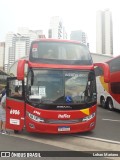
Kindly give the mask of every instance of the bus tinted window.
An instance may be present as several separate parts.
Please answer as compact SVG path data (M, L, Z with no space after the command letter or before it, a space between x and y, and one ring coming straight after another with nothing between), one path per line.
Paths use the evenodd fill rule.
M116 94L120 94L120 82L113 82L115 83L111 83L111 89L112 93Z
M103 75L103 69L99 67L96 67L95 70L95 74L96 76L100 76Z
M39 62L53 63L62 64L84 64L89 65L87 64L92 64L92 62L90 54L88 49L85 45L72 43L60 42L34 42L31 46L30 57L30 61Z
M116 58L108 62L108 63L110 67L110 72L113 72L120 71L120 57L116 57Z
M30 70L28 76L28 80L27 93L28 101L38 103L40 102L42 104L48 103L53 104L68 104L66 103L75 104L81 104L95 102L96 100L96 96L95 77L94 72L84 71L65 71L47 70L43 70L33 69L35 70ZM32 78L31 80L31 76L32 74Z

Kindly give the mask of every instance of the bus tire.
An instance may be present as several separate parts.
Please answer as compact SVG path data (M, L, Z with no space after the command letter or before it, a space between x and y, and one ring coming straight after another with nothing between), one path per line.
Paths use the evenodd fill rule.
M108 98L107 102L107 106L110 111L113 111L114 109L114 107L113 102L111 98Z
M14 133L17 134L20 132L18 130L14 130Z
M102 107L102 108L106 108L106 105L105 98L103 97L100 98L100 103Z

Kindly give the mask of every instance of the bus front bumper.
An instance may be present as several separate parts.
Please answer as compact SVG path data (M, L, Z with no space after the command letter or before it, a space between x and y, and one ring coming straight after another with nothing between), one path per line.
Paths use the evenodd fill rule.
M26 117L26 130L29 132L44 133L60 134L69 133L73 133L84 132L89 131L94 129L96 124L96 116L90 120L83 122L71 124L51 124L43 123L35 122L35 121L30 119Z

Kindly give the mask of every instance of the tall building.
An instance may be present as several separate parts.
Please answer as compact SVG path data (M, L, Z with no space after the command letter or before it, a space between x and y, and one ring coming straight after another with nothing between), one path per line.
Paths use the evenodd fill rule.
M67 34L65 30L65 26L64 28L63 23L60 17L59 16L55 16L51 18L50 21L50 27L48 33L48 38L61 39L67 39Z
M113 32L112 19L112 15L109 9L102 11L97 11L96 20L96 53L102 54L113 55Z
M9 67L17 60L23 57L28 56L31 42L34 40L39 38L41 34L42 35L43 35L43 31L41 30L35 30L35 31L27 29L28 28L19 28L18 33L8 33L6 37L6 41L5 54L5 58L4 67L6 72L7 72Z
M4 70L4 62L5 56L4 58L5 52L5 42L0 42L0 70Z
M12 33L8 33L6 37L6 41L5 54L5 70L7 73L7 70L15 61L24 56L27 56L28 52L29 54L30 38L28 36L24 36L18 33L16 34Z
M70 39L73 40L79 41L85 44L87 44L87 38L86 33L81 30L74 30L76 31L71 31Z
M14 37L14 33L13 32L9 32L6 36L5 45L5 55L4 64L4 68L5 72L7 72L7 68L10 66L8 66L9 54L11 54L12 50L12 38Z

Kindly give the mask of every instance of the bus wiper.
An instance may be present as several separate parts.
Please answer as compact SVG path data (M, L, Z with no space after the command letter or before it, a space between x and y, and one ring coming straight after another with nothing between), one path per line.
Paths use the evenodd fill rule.
M81 96L81 100L84 96L84 101L87 105L88 101L88 90L86 89L82 92ZM83 96L83 94L84 94L84 95Z
M60 97L55 100L54 99L54 103L58 103L63 102L64 96L62 96Z
M43 99L45 100L41 100L41 103L48 104L54 103L52 102L54 101L47 99Z
M43 100L44 99L40 99L36 104L36 105L34 106L39 107L39 105L44 104L52 104L53 102L53 101L45 99Z
M84 99L84 101L87 105L88 103L88 96L85 96Z

